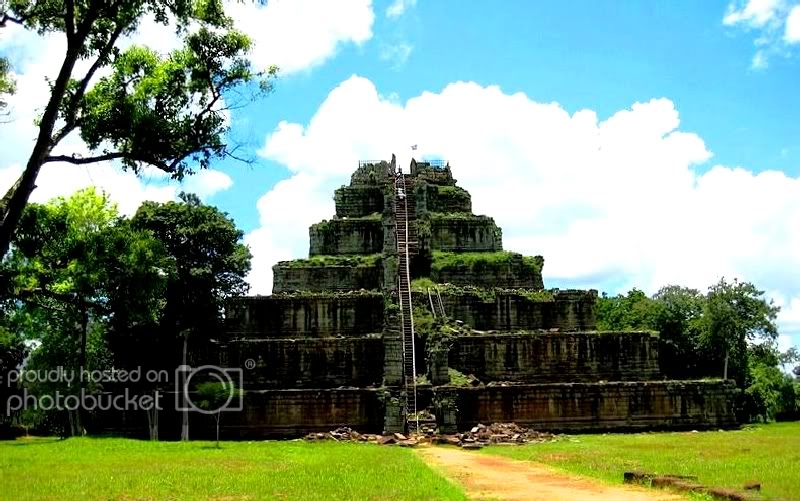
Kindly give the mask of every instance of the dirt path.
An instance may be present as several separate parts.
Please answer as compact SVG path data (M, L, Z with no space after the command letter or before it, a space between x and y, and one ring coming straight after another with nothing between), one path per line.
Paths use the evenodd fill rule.
M685 500L686 498L666 492L624 485L612 486L601 483L595 480L569 474L534 463L513 460L454 448L429 446L416 449L420 455L432 466L463 486L470 498L477 500L530 501L538 500L547 501L670 501Z

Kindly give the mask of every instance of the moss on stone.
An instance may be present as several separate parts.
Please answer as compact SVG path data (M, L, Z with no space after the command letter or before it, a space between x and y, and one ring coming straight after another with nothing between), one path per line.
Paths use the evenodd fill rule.
M431 271L439 271L450 269L467 268L476 273L513 265L521 264L535 274L541 274L545 260L540 256L524 256L518 253L508 251L464 253L457 253L434 251L432 255Z
M280 299L293 299L297 298L318 299L344 298L365 297L377 298L382 296L382 293L377 291L359 290L354 290L350 291L329 291L323 292L299 291L274 293L269 298Z
M306 259L299 259L279 262L276 266L280 267L291 268L331 267L338 266L361 267L374 267L379 265L381 260L381 254L373 254L371 255L345 255L341 256L335 255L320 255L312 256Z

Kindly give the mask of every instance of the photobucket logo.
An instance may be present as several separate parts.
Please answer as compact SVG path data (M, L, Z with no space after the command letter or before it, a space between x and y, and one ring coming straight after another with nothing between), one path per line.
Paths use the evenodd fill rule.
M243 407L243 396L239 390L242 386L243 380L243 371L239 368L224 368L213 365L206 365L194 368L184 364L176 369L176 399L175 406L178 411L192 411L207 414L213 414L224 411L241 411ZM214 383L219 385L221 394L216 395L213 402L205 401L206 405L199 405L204 396L195 394L194 390L199 382Z
M8 398L6 408L6 415L10 416L16 412L24 410L42 410L47 411L56 409L74 411L80 409L88 411L102 411L115 410L119 411L162 410L161 401L162 395L158 392L152 395L131 394L127 388L120 394L88 394L82 389L79 394L63 394L57 391L53 394L37 395L30 395L25 388L21 395L13 395Z

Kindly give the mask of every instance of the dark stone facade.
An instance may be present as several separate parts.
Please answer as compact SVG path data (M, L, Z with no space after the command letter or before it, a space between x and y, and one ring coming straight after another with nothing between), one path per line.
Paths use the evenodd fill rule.
M595 306L597 291L544 291L542 256L527 257L502 250L502 233L490 217L473 215L470 194L458 186L449 167L411 162L420 253L412 261L413 279L426 279L413 295L414 310L431 309L427 288L437 283L446 316L469 326L444 352L440 347L427 354L424 336L417 338L417 374L426 374L433 384L418 386L417 407L433 410L442 431L470 428L478 422L510 422L552 431L604 431L730 427L736 424L732 408L734 385L723 381L664 381L658 365L658 334L646 332L596 332ZM232 298L226 312L226 330L210 362L243 370L244 410L224 414L222 438L265 438L325 431L345 425L364 432L404 431L403 348L396 292L397 276L393 188L388 175L389 162L363 163L351 177L351 183L335 191L336 213L334 219L310 227L310 258L274 265L274 296ZM447 368L478 378L479 387L453 387ZM120 419L116 429L146 429L145 415ZM196 437L214 428L208 416L192 415ZM162 424L179 419L166 412Z

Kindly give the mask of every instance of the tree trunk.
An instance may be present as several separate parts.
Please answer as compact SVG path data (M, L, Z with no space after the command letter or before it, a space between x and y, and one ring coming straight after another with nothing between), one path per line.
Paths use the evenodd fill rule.
M150 441L158 441L158 417L159 417L157 404L154 403L153 407L147 410L149 437ZM157 402L157 398L158 390L154 390L153 394L154 402Z
M53 131L58 117L58 113L76 62L79 57L81 47L73 45L67 49L64 61L57 77L52 87L50 99L43 114L39 127L39 133L25 169L20 179L20 184L11 197L6 208L5 216L0 223L0 259L4 257L9 249L11 240L32 192L36 188L35 183L42 166L54 146L52 142Z
M728 378L728 372L729 354L729 350L726 350L725 354L724 365L723 380L727 380Z
M184 405L183 414L181 438L181 441L189 441L189 417L187 405ZM185 368L187 366L188 350L188 332L184 332L183 339L183 350L182 363ZM181 371L182 380L181 385L184 399L188 394L186 371ZM188 402L184 403L188 405Z
M81 318L80 335L79 371L79 392L83 391L85 382L83 377L83 371L87 364L87 348L88 326L88 312L86 303L82 297L80 297ZM80 434L83 435L85 431L82 425L84 415L82 407L79 405L75 412L76 416L77 428Z
M220 423L220 411L217 411L216 416L215 414L216 422L216 448L220 449L219 443Z

